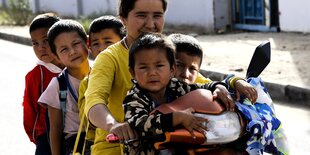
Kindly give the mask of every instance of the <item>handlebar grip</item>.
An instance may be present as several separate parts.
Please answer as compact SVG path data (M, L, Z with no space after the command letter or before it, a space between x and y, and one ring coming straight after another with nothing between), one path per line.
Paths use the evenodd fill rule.
M165 141L166 139L166 135L164 134L158 134L160 135L147 136L141 137L141 140L149 142L156 142ZM116 143L120 142L119 139L119 137L113 133L111 133L106 136L106 141L110 143ZM125 140L124 143L130 143L140 140L138 139L133 139L129 140Z
M118 136L112 133L108 134L106 137L106 141L110 143L115 143L119 142L119 140Z

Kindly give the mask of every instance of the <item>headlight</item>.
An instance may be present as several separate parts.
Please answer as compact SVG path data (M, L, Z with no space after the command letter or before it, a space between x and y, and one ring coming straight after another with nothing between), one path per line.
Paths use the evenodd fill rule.
M201 114L203 113L195 113L195 115L201 117L206 118L210 121L208 123L204 124L208 127L209 131L205 132L206 140L205 144L203 145L210 144L219 144L228 143L233 141L239 138L241 131L241 127L239 118L236 112L227 111L219 115Z

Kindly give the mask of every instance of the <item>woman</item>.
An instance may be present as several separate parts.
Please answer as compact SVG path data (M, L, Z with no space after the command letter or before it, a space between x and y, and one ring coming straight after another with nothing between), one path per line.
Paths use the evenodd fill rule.
M136 40L141 33L152 32L162 32L164 25L164 17L167 6L167 0L120 0L119 7L119 15L123 23L127 29L127 36L122 41L112 45L104 51L99 54L95 62L90 75L89 85L85 95L86 99L85 111L87 114L89 120L93 125L97 127L94 144L92 147L92 154L121 154L121 145L118 143L108 143L105 139L108 133L113 133L117 135L121 142L127 140L136 138L136 135L127 123L123 123L124 115L122 104L124 98L128 90L132 87L131 76L128 70L128 49L135 39Z
M108 133L113 133L119 137L121 143L127 140L137 138L136 133L131 129L127 123L123 123L124 119L124 112L122 106L123 101L128 91L132 87L131 76L128 69L128 50L131 45L142 33L153 32L161 33L164 26L164 17L167 6L167 0L120 0L118 11L121 19L127 30L127 35L122 41L110 46L98 55L96 59L90 75L89 85L85 93L86 100L85 111L90 122L97 127L94 144L92 147L92 154L121 154L121 145L117 143L108 143L105 139ZM233 102L226 89L224 91L216 90L217 94L224 103L233 106Z

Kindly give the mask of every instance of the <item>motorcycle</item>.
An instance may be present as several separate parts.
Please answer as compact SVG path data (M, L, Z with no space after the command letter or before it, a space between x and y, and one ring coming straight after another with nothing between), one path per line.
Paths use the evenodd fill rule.
M205 124L209 130L207 132L203 133L196 131L192 134L182 127L177 128L172 132L167 132L161 135L150 137L140 137L140 140L146 142L150 141L154 142L155 149L160 150L166 149L172 146L181 145L183 149L187 151L187 154L261 154L264 152L275 154L286 154L286 153L277 149L275 137L275 131L280 128L281 122L275 117L273 117L274 111L271 99L260 78L257 78L269 63L270 61L270 42L262 42L255 50L247 70L246 77L249 83L255 87L258 93L257 103L253 105L250 101L245 98L235 102L237 107L235 111L227 111L221 102L214 100L210 91L201 89L196 90L189 93L168 104L162 104L153 111L159 111L164 114L187 109L191 107L195 110L194 115L206 118L210 121ZM105 138L109 142L115 142L119 140L114 134L110 134ZM233 147L243 143L241 149L237 150ZM138 141L139 140L131 140L126 143Z

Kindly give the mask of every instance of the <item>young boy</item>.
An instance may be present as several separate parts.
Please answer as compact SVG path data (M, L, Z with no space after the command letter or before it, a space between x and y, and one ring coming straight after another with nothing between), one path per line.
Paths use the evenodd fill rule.
M108 15L106 16L102 16L95 19L91 22L89 29L89 46L91 51L92 57L93 58L95 59L99 53L105 49L109 46L115 43L120 41L126 34L125 28L122 23L121 20L113 16Z
M203 78L199 73L200 68L202 60L203 52L202 48L199 43L196 39L190 36L181 34L170 34L169 37L176 47L177 68L176 71L176 78L187 83L192 83L196 82L201 83L208 82L208 79ZM260 105L259 103L255 103L257 98L257 92L254 87L244 80L238 77L233 76L229 78L225 81L229 84L230 88L235 89L236 99L239 100L241 94L245 95L250 101L256 105ZM234 147L234 145L240 147L243 142L241 141L237 141L230 144ZM286 147L283 141L278 145L282 144L284 148ZM280 131L279 133L284 137L286 136ZM287 149L283 149L282 151L287 151ZM275 140L280 139L279 137ZM275 116L270 116L271 118ZM278 133L277 131L276 137Z
M33 49L38 59L37 65L30 71L27 74L25 78L25 87L23 103L24 111L23 121L24 123L24 128L31 142L36 143L36 148L35 155L47 155L51 154L50 147L48 141L47 129L46 124L48 120L46 120L47 116L47 110L39 106L37 102L40 96L48 85L51 79L60 73L63 66L59 59L52 53L50 48L48 44L47 33L49 28L55 23L61 19L54 14L50 13L44 13L46 14L41 14L35 17L31 23L29 30L32 42Z
M174 78L175 64L175 51L173 43L160 34L146 34L134 42L129 52L129 68L131 74L134 79L132 89L130 90L123 103L125 111L125 120L129 123L132 128L136 130L139 136L154 136L169 131L173 131L174 127L181 125L191 132L195 130L202 132L207 129L202 124L209 120L192 115L193 110L192 108L182 111L175 112L167 114L163 114L157 111L153 113L151 113L154 109L163 103L168 103L189 92L201 88L207 89L214 91L217 84L225 85L224 83L218 82L211 82L208 84L187 84ZM125 154L135 153L136 154L159 154L153 147L153 143L141 143L136 146L125 144Z
M39 103L47 105L50 119L50 141L52 154L71 154L73 149L75 139L80 123L78 105L77 107L78 97L78 91L80 82L84 77L88 75L90 69L88 59L87 35L82 25L75 21L71 20L61 20L53 25L48 32L48 41L52 51L62 61L66 68L63 71L59 76L52 79L49 85L39 99ZM66 95L60 94L60 90L63 86L61 80L65 80L64 84L66 89ZM81 151L82 147L81 144L78 149L79 153ZM66 96L64 100L60 100L60 97Z
M99 53L108 47L108 46L118 42L126 35L125 29L120 19L117 18L113 16L102 16L93 20L90 25L89 30L89 43L90 51L93 57L93 59L95 59ZM88 123L83 117L85 117L84 113L85 101L85 96L84 94L87 88L88 84L88 76L87 76L81 81L79 89L79 97L78 101L80 120L84 119L85 120L84 125L84 127L87 127ZM89 127L86 136L86 146L89 147L93 143L95 135L95 131L96 130L91 127Z
M203 77L199 72L202 62L203 54L203 50L198 40L191 36L182 34L171 34L168 38L173 42L176 47L176 52L177 66L176 73L175 77L182 81L183 81L189 84L192 83L207 83L211 80ZM257 97L257 93L255 89L251 85L241 78L235 76L228 79L228 83L231 89L235 89L236 93L236 99L239 100L241 94L245 95L252 103L255 103Z

